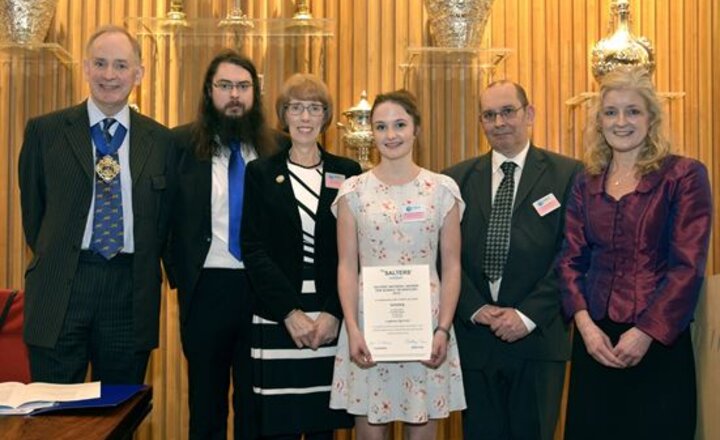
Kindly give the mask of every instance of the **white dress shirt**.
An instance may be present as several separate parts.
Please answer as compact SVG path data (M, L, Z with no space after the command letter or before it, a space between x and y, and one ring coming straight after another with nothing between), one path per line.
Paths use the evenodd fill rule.
M523 150L512 158L507 157L495 150L491 152L491 166L492 172L491 183L492 199L494 200L497 191L504 176L504 172L500 168L502 164L507 161L515 163L514 178L513 207L519 184L530 145L528 142ZM494 282L488 282L492 299L497 302L502 281L502 277ZM527 328L530 333L536 328L536 324L520 311L516 309L515 310ZM473 320L482 307L471 316Z
M229 148L223 147L218 155L213 156L212 161L211 221L212 237L211 243L203 268L215 268L244 269L243 261L238 261L229 251L229 206L228 171L230 152ZM258 157L255 149L243 142L240 150L246 165Z

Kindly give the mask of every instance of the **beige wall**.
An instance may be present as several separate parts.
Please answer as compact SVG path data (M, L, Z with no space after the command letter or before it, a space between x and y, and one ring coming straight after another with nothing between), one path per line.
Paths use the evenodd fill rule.
M533 141L552 150L575 156L581 155L580 128L583 124L584 106L573 109L564 102L581 93L597 89L588 67L589 49L607 31L610 0L496 0L482 47L506 47L514 52L498 69L494 77L507 77L524 83L538 112ZM31 65L4 53L0 67L0 135L3 139L0 166L0 278L6 286L20 286L26 254L22 238L17 192L16 159L22 140L22 128L28 118L82 100L87 93L80 66L84 41L100 23L123 24L126 17L164 16L170 2L155 0L60 0L48 40L61 44L77 62L67 67L51 61ZM335 96L337 112L356 104L362 89L373 95L403 86L403 73L398 66L405 61L405 47L429 45L422 0L311 0L313 16L335 19L335 37L320 43L322 50L298 43L289 49L276 42L253 42L244 46L265 72L267 96L272 100L277 85L297 68L321 72ZM658 64L655 79L660 92L685 92L684 98L668 102L669 133L677 151L701 160L709 167L714 188L720 185L720 82L711 80L720 76L720 4L714 0L633 0L634 33L648 37L655 45ZM171 126L192 119L201 76L212 51L233 39L206 36L189 49L170 37L142 37L147 76L134 98L144 112ZM185 380L177 329L177 305L172 291L167 293L163 309L162 346L153 356L150 375L155 389L155 408L151 422L144 427L143 438L183 438L187 421ZM449 141L425 146L418 158L421 164L436 170L480 151L476 141L461 143L450 134ZM295 8L291 0L242 0L243 10L254 18L291 17ZM224 17L234 2L227 0L185 1L188 18ZM424 114L425 127L441 126L456 109L449 105L434 108ZM720 273L720 241L717 232L711 245L710 273ZM348 155L340 143L342 132L333 127L324 140L330 149ZM444 438L458 438L457 421L443 425ZM714 196L716 206L720 205L718 189ZM719 215L713 222L718 232Z

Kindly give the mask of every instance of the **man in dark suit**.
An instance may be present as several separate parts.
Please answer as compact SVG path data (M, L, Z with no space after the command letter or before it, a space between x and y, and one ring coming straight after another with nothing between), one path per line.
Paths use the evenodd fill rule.
M569 356L569 341L567 329L560 315L560 298L553 263L561 244L566 196L579 166L577 161L538 148L530 144L529 135L535 112L522 86L508 81L499 81L489 85L481 97L481 122L492 151L478 158L463 162L445 171L457 181L467 205L462 224L462 285L455 326L460 351L468 409L463 413L463 427L466 439L552 439L558 413L564 377L565 362Z
M92 364L92 379L111 383L143 383L150 350L157 346L161 280L160 258L166 235L168 215L168 193L173 181L174 153L167 128L129 109L128 96L143 77L139 44L123 27L107 26L96 30L87 43L83 69L90 88L90 98L80 105L32 119L28 122L19 161L19 177L24 233L34 256L27 269L24 336L29 348L32 379L36 381L68 383L85 381L88 363Z
M268 156L275 148L275 140L268 133L262 106L260 82L255 67L251 61L235 51L227 50L216 55L207 69L203 84L199 114L194 122L173 129L173 137L179 148L178 187L173 204L170 240L165 261L171 285L178 288L182 346L188 365L190 424L190 439L226 439L228 406L227 399L231 373L233 380L234 435L236 439L254 439L252 403L252 377L250 351L250 338L252 311L251 294L239 247L245 164L259 157Z

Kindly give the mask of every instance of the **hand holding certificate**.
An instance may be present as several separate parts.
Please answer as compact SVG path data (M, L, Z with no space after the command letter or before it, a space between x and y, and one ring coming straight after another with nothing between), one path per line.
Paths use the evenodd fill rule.
M406 266L382 266L362 268L363 293L363 330L365 341L374 361L414 361L427 360L431 358L433 334L430 292L430 270L428 265L410 265Z

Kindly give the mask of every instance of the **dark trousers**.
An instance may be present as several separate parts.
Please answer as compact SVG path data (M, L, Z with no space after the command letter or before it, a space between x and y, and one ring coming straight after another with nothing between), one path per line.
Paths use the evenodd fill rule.
M183 349L188 365L190 424L190 439L227 439L228 395L231 374L233 384L234 438L243 440L255 438L250 348L252 308L250 287L244 270L220 269L203 269L192 297L188 314L181 326L181 334Z
M463 378L467 403L467 408L462 414L464 438L470 440L552 440L559 411L565 371L565 362L529 360L495 353L483 369L475 370L463 369Z
M588 354L581 336L576 332L574 336L566 429L566 439L598 440L602 439L633 440L691 440L695 438L696 413L696 390L694 360L690 331L686 329L672 346L665 346L653 341L641 362L635 367L618 369L602 366ZM615 345L621 334L630 328L631 324L619 324L604 320L597 323Z
M89 362L92 380L98 380L108 384L143 384L150 351L137 351L134 344L133 323L133 276L131 255L121 254L108 261L99 255L84 251L81 255L71 290L71 294L64 321L56 345L51 348L28 345L32 381L59 383L79 383L85 380Z
M304 434L294 434L286 435L272 436L262 437L263 440L302 440L300 439L309 440L334 440L334 431L323 431L321 432L308 433Z

